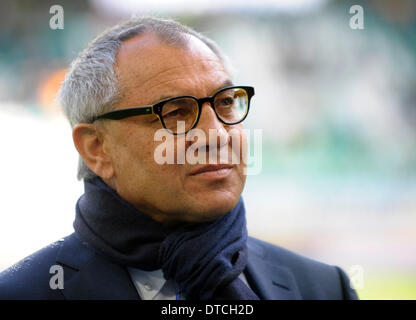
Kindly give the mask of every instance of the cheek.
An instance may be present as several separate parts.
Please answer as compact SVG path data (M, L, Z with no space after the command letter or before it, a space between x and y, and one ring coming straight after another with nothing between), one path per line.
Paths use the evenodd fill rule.
M244 130L243 129L242 125L238 125L240 126L234 126L230 131L229 129L229 134L231 138L231 146L233 153L234 156L239 159L240 163L240 165L245 165L246 163L248 152L248 144L247 137Z
M234 127L231 134L231 146L233 151L233 155L237 160L238 158L237 171L240 179L244 185L246 177L247 168L248 150L248 142L246 134L241 124L239 127Z
M161 187L164 189L173 187L172 185L177 187L178 182L180 182L181 172L183 165L176 164L176 157L173 164L165 163L160 165L155 159L163 148L159 148L163 145L163 141L155 141L153 136L142 137L140 143L133 144L131 143L122 150L120 150L120 156L122 160L119 163L119 170L124 171L123 180L130 185L134 184L136 188L139 184L141 188L151 189ZM161 155L165 156L166 152L162 152ZM176 156L176 148L173 151Z
M149 143L145 143L150 139L141 133L126 132L122 137L115 142L115 147L113 150L113 159L116 177L123 180L123 182L133 182L136 180L136 176L144 176L147 167L153 163L152 139Z

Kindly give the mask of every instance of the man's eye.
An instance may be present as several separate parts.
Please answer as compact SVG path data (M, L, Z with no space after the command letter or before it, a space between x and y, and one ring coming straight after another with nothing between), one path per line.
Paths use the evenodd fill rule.
M233 99L230 97L222 99L219 102L219 106L230 106L234 103L234 99Z
M183 112L180 111L183 109L179 109L178 107L178 109L171 111L163 115L163 118L166 118L178 116L182 114Z

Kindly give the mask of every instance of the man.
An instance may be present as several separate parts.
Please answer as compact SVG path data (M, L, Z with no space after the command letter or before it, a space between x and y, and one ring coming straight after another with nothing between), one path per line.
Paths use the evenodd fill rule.
M129 20L105 32L91 43L72 64L58 95L73 129L74 144L80 155L79 178L85 181L85 192L77 203L73 234L37 252L0 274L0 299L173 299L177 298L198 300L219 299L357 299L344 272L339 268L314 261L278 247L247 236L244 204L240 196L245 183L245 139L242 122L247 115L254 88L233 84L226 58L212 41L176 22L149 18ZM159 159L173 153L173 161L161 164ZM197 156L200 161L188 161L189 155ZM213 132L217 133L214 139L203 139ZM161 129L165 134L163 139L156 138ZM161 144L168 146L159 155ZM218 160L224 149L226 156Z

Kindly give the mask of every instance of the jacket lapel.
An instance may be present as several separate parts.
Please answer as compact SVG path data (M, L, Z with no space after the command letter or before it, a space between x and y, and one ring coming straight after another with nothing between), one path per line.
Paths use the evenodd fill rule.
M253 242L249 237L248 244L248 261L246 270L247 280L254 291L259 295L260 299L271 300L291 300L302 299L295 280L291 271L286 268L272 264L271 261L266 260L266 256L265 248L259 244Z
M70 268L65 268L64 280L64 288L62 292L66 299L75 299L79 300L88 299L105 300L109 299L113 300L117 299L126 300L136 300L140 298L134 286L126 269L104 258L93 249L80 239L73 233L65 239L59 252L57 258L57 262Z

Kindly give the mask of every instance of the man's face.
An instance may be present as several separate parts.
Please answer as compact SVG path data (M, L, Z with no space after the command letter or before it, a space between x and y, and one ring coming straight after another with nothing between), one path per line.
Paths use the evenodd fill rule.
M163 142L154 140L154 133L162 127L155 115L129 117L120 121L104 120L104 151L110 156L115 176L107 180L121 197L157 221L165 223L186 221L191 222L198 222L216 219L228 212L236 205L245 184L244 165L241 160L241 151L238 156L241 164L232 164L230 168L195 174L195 171L206 166L206 164L167 164L159 165L154 159L155 148ZM116 63L118 70L123 97L116 109L153 104L167 98L184 95L191 95L199 98L210 96L220 89L231 84L231 78L218 58L204 43L192 36L185 47L175 47L164 44L154 35L141 35L125 41L122 47L118 51ZM230 126L224 125L217 119L213 109L207 103L203 105L197 128L203 131L207 138L206 144L199 144L196 152L206 152L213 146L209 144L209 129L217 130L219 135L226 139L227 144L220 148L228 148L229 154L232 154L232 140L229 134L231 129L238 132L240 142L245 140L241 124ZM185 135L174 136L174 141L184 143L185 150L191 146L195 147L198 141L185 141Z

